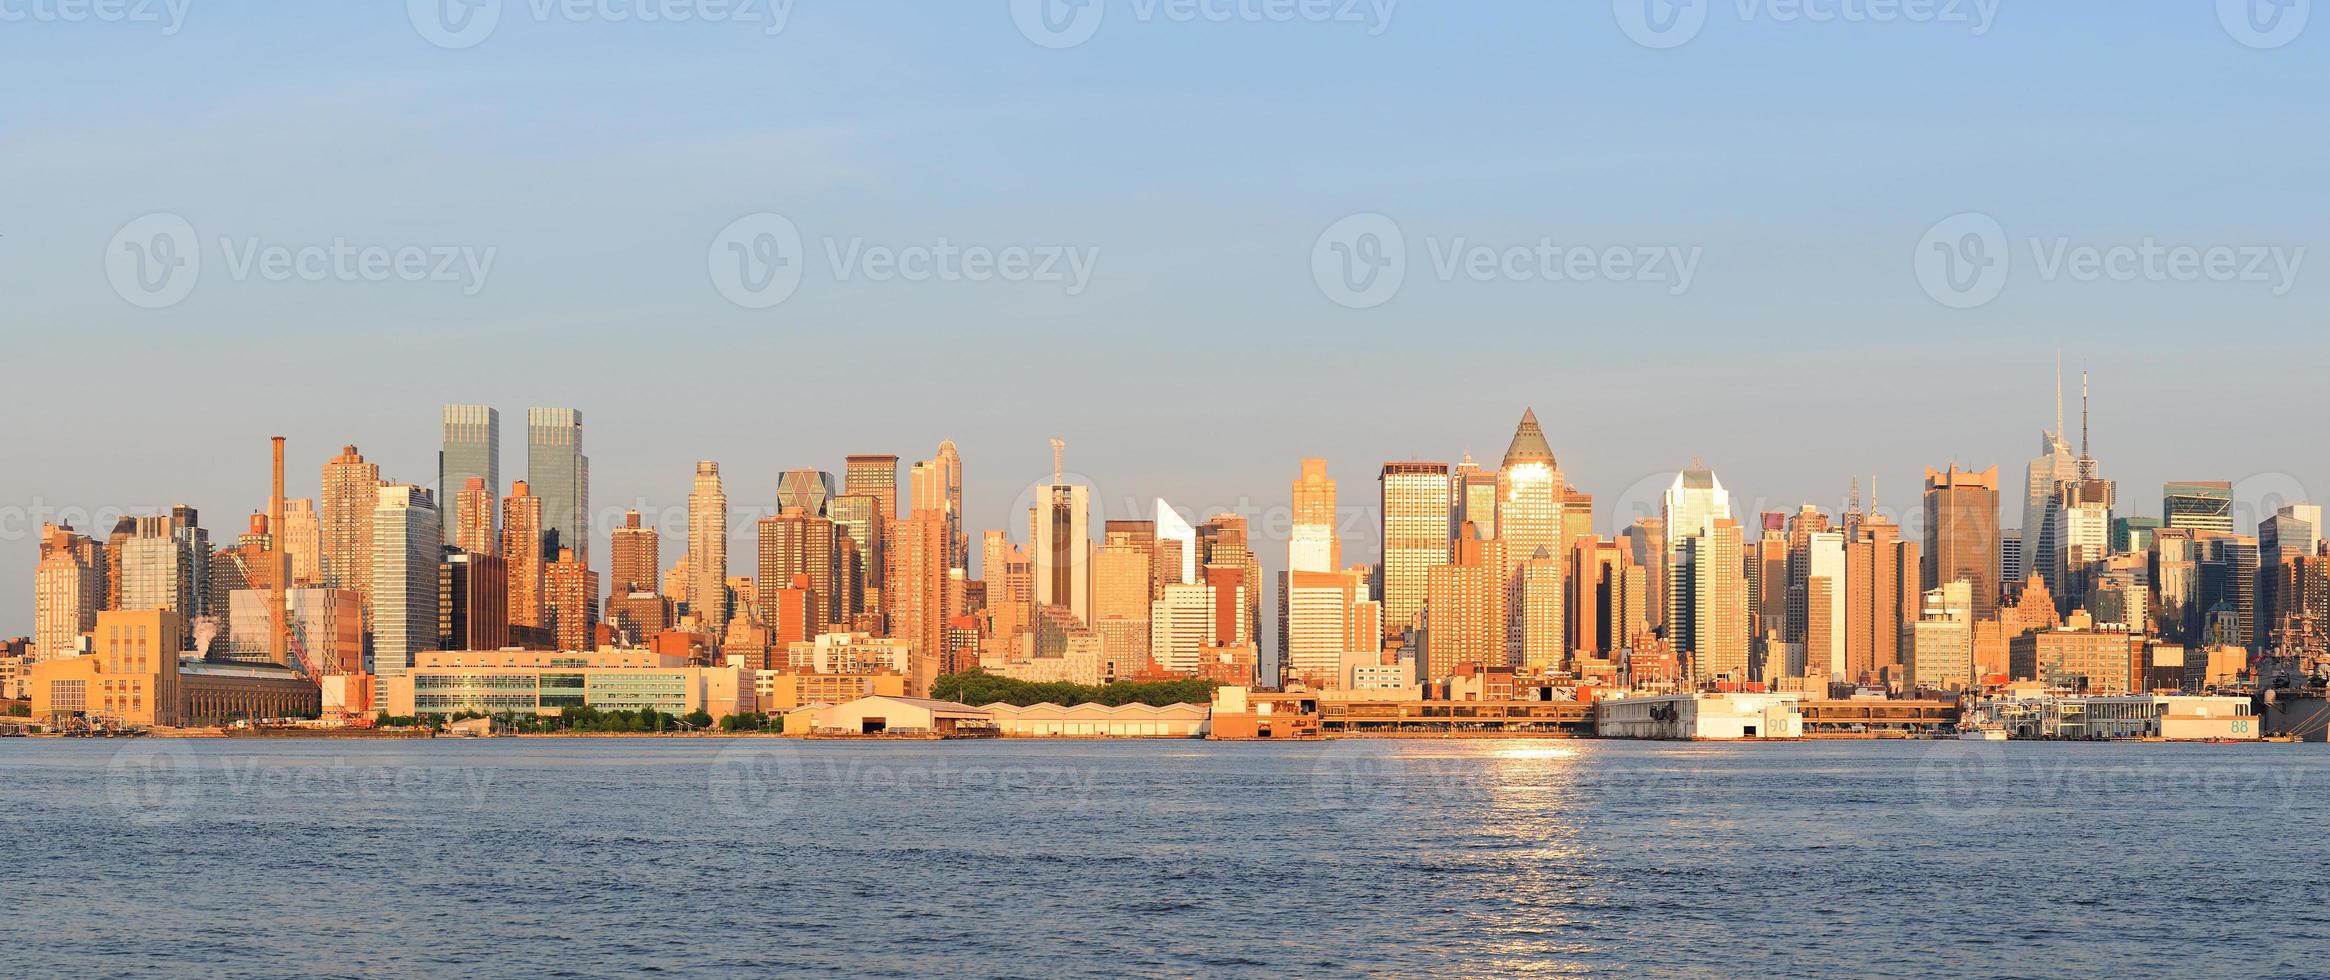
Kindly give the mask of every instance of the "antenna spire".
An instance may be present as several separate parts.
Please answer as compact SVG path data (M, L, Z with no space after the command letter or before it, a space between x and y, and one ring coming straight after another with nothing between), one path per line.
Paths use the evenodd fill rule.
M1064 441L1058 438L1054 438L1049 441L1052 451L1054 468L1053 473L1054 479L1052 483L1056 486L1063 482L1063 467Z
M2061 359L2061 352L2059 348L2056 354L2055 381L2055 419L2054 432L2057 439L2062 439L2065 434L2063 404L2063 393Z

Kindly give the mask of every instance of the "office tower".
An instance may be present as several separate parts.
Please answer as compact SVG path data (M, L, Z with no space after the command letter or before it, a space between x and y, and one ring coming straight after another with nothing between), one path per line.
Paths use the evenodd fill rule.
M1092 543L1089 533L1089 487L1065 483L1061 463L1062 442L1053 440L1055 470L1052 483L1036 488L1036 504L1030 508L1030 557L1034 567L1035 606L1065 606L1079 621L1090 623L1090 563Z
M1680 472L1663 497L1662 515L1669 553L1678 552L1684 539L1709 534L1717 521L1733 519L1730 495L1711 471L1694 459L1689 467Z
M1562 541L1569 542L1582 538L1594 536L1593 516L1594 512L1593 496L1570 486L1565 489L1562 498Z
M2110 524L2110 553L2115 556L2142 553L2150 550L2154 533L2164 526L2162 519L2139 517L2114 517Z
M762 519L758 525L757 599L765 615L777 589L786 587L796 575L806 575L819 603L811 621L820 625L841 621L834 608L838 592L836 543L839 536L831 520L796 508L785 508L781 513Z
M439 461L439 480L433 496L440 501L453 499L474 480L488 491L487 527L481 541L492 541L497 530L489 525L492 520L491 495L501 488L499 428L499 410L483 405L445 405L442 412L443 441ZM465 550L479 551L464 542L466 536L457 536L456 543ZM456 513L466 513L465 509L457 506Z
M438 625L438 649L458 651L493 651L509 645L508 588L506 564L500 555L448 549L439 568Z
M1216 594L1212 585L1201 583L1167 583L1161 596L1152 603L1149 619L1151 629L1150 656L1163 670L1191 675L1199 670L1206 650L1217 646Z
M2199 604L2203 620L2203 633L2210 645L2254 646L2265 636L2257 615L2256 591L2260 562L2260 548L2254 537L2209 534L2201 539L2200 592Z
M297 498L286 501L284 526L271 532L281 544L290 565L290 584L301 587L317 586L323 583L320 525L314 499Z
M838 495L838 485L833 474L819 470L797 469L784 471L780 475L778 490L778 503L780 510L797 509L808 515L822 517L829 516L828 507L830 500Z
M126 516L119 518L109 533L102 550L106 566L106 581L103 611L123 609L124 589L123 560L127 542L136 534L136 521L134 517Z
M907 640L917 658L916 663L928 676L921 678L927 691L927 682L941 673L962 673L976 666L976 655L946 662L942 634L951 612L947 607L948 560L954 550L949 537L952 526L944 510L920 510L904 520L890 524L884 550L886 558L884 603L892 637Z
M1336 571L1291 571L1286 577L1282 682L1299 682L1316 689L1343 689L1349 686L1348 668L1355 664L1376 664L1381 643L1380 604L1370 598L1367 570L1363 567Z
M1962 578L1922 594L1919 613L1909 621L1903 669L1903 686L1914 690L1943 691L1964 689L1975 679L1974 646L1976 627L1972 612L1972 585Z
M1219 631L1223 647L1257 642L1260 635L1261 573L1258 555L1252 549L1248 522L1244 517L1233 514L1216 514L1197 528L1197 559L1202 577L1216 585L1218 590L1226 588L1218 569L1236 569L1241 590L1236 598L1244 612L1235 631L1226 626Z
M1755 612L1752 631L1753 638L1787 642L1791 601L1789 570L1790 545L1784 515L1767 514L1760 539L1754 546L1751 567L1751 592ZM1774 528L1769 518L1779 517L1780 525Z
M1496 516L1498 493L1498 473L1482 469L1467 451L1451 475L1453 499L1449 533L1452 540L1464 522L1472 522L1484 540L1497 537Z
M1740 682L1748 679L1747 612L1740 527L1726 516L1715 519L1705 532L1684 537L1673 568L1677 580L1670 588L1682 597L1670 615L1670 643L1679 656L1688 655L1693 682L1703 687L1725 682Z
M1497 550L1501 561L1499 587L1505 591L1507 663L1517 667L1556 668L1566 660L1562 647L1561 562L1567 551L1562 507L1568 488L1532 409L1524 412L1497 473ZM1524 562L1546 561L1525 589L1520 579ZM1528 603L1549 603L1551 607L1531 607Z
M949 555L947 568L967 568L968 544L963 528L962 501L962 464L954 442L949 440L940 442L936 455L930 460L917 462L910 471L910 513L933 512L946 523Z
M876 511L883 520L895 520L905 516L899 511L898 476L899 456L892 455L854 454L846 457L843 494L851 496L870 496L878 501Z
M2229 481L2181 481L2164 483L2162 512L2164 527L2223 533L2233 533L2233 491Z
M2318 555L2321 545L2322 509L2319 505L2295 504L2281 507L2257 527L2258 577L2255 593L2255 640L2263 641L2283 625L2284 612L2278 588L2284 576L2283 566L2295 558Z
M1604 541L1589 533L1573 540L1572 583L1569 589L1570 626L1575 649L1596 659L1611 660L1635 637L1650 631L1647 610L1650 595L1645 571L1634 560L1631 544L1622 540Z
M1847 620L1848 591L1845 534L1842 530L1809 533L1806 547L1804 661L1798 675L1806 679L1808 689L1823 693L1829 686L1854 680L1848 677Z
M1155 501L1154 533L1157 551L1157 575L1154 594L1160 595L1165 584L1191 584L1197 581L1197 550L1195 529L1162 497Z
M472 554L496 554L499 546L496 520L498 484L489 484L481 477L466 477L455 496L453 546Z
M698 461L689 499L689 533L688 544L689 582L687 592L690 612L707 631L714 635L723 635L728 619L725 582L727 577L727 503L717 461Z
M2168 641L2187 644L2195 642L2199 634L2201 608L2198 604L2200 597L2199 543L2193 528L2165 527L2154 533L2153 546L2148 556L2155 630Z
M1154 588L1153 532L1119 528L1120 524L1146 524L1146 522L1110 522L1104 532L1104 541L1095 554L1093 570L1093 629L1101 641L1104 658L1129 673L1138 672L1149 659L1149 609Z
M347 588L359 592L365 616L370 623L373 605L373 574L369 563L374 539L371 522L378 505L381 482L378 465L366 461L354 445L346 445L340 455L327 462L322 469L319 517L321 571L326 588Z
M2001 587L2002 597L2019 593L2024 584L2022 577L2029 564L2024 551L2025 530L2009 528L2001 530L2001 558L2002 578Z
M1460 527L1453 559L1429 569L1420 617L1425 626L1426 682L1439 682L1450 676L1461 663L1480 667L1508 665L1506 644L1505 593L1496 541L1482 542L1474 525Z
M572 408L533 407L528 409L527 447L528 453L527 483L542 501L542 530L548 548L573 547L578 560L587 566L591 552L589 486L589 458L584 454L582 413Z
M174 620L185 631L181 641L192 643L195 620L204 614L210 551L207 534L198 526L196 511L182 505L173 507L171 514L136 517L133 535L123 541L120 608L129 611L164 609L176 614Z
M105 609L106 565L102 545L90 537L74 533L70 525L43 524L35 576L35 627L28 659L35 663L78 656L80 636L95 628L97 613Z
M1382 612L1385 635L1395 635L1420 624L1433 570L1449 563L1451 554L1448 521L1451 473L1446 463L1408 461L1384 463L1379 476L1379 502Z
M2021 527L2023 564L2003 577L2021 583L2032 577L2052 574L2050 562L2055 557L2047 542L2052 526L2052 504L2059 485L2079 479L2077 461L2067 437L2064 420L2060 357L2058 353L2055 376L2054 423L2052 430L2042 430L2041 454L2031 460L2026 469L2026 495ZM1929 588L1945 585L1928 577Z
M529 481L513 482L511 495L503 501L502 542L500 553L504 559L508 594L506 609L508 621L513 627L540 628L548 625L544 587L545 550L550 537L544 528L544 501L532 494Z
M843 610L845 617L880 612L880 595L885 558L886 523L896 519L886 512L880 496L852 492L833 499L828 505L829 516L850 547L844 549L843 581L851 601Z
M2053 524L2046 539L2052 551L2050 582L2056 583L2065 614L2081 605L2111 552L2110 536L2112 519L2109 492L2098 498L2095 494L2098 486L2108 486L2107 482L2082 480L2060 486L2061 496L2050 506Z
M371 522L373 538L370 566L373 576L373 647L370 674L396 677L412 666L415 653L437 649L439 623L438 596L442 538L439 512L427 489L409 484L389 484L376 489L376 505Z
M1533 558L1514 564L1512 574L1507 577L1507 663L1539 675L1567 668L1568 662L1564 616L1564 563L1546 546L1539 546Z
M656 529L643 526L641 514L635 510L626 511L623 525L613 530L610 535L610 582L613 593L619 595L642 591L657 591L660 572L660 536Z
M1932 589L1963 578L1971 583L1976 621L1992 618L1999 601L1999 507L1996 466L1981 472L1959 470L1953 464L1943 471L1927 470L1923 501L1925 529L1921 581Z
M1634 564L1644 570L1649 605L1644 610L1649 625L1654 629L1664 629L1668 623L1670 554L1664 519L1656 517L1640 518L1625 529L1620 539L1630 552Z
M1920 545L1900 539L1899 527L1881 514L1872 514L1862 520L1854 537L1846 542L1845 606L1846 656L1845 680L1857 684L1900 681L1903 662L1901 644L1905 628L1918 619L1922 594Z
M588 651L596 648L595 636L600 592L598 574L583 563L572 547L560 547L557 560L544 567L544 590L547 615L557 651Z
M1336 513L1336 483L1328 474L1327 460L1319 458L1302 459L1300 476L1291 484L1292 520L1289 536L1288 569L1293 571L1324 572L1338 570L1341 562Z
M817 622L822 599L816 593L807 574L797 574L780 588L773 590L773 598L762 605L760 611L768 620L768 642L773 649L788 649L791 643L810 642L823 633L825 624Z

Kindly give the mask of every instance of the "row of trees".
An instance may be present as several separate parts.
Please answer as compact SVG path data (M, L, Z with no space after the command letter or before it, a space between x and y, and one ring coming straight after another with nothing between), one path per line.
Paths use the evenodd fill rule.
M931 697L975 706L1001 702L1017 706L1050 703L1068 706L1091 703L1112 706L1138 703L1157 707L1179 703L1210 704L1217 681L1192 679L1084 685L1065 682L1036 683L991 675L977 669L966 673L943 675L934 682Z

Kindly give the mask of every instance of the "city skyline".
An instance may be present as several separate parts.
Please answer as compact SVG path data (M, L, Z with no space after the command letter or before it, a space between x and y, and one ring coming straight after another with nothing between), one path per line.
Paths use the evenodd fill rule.
M1269 591L1285 567L1293 504L1282 473L1274 483L1282 489L1272 492L1268 483L1249 492L1226 492L1206 497L1153 493L1143 487L1103 477L1099 482L1072 465L1064 475L1070 483L1092 487L1087 538L1097 547L1101 542L1100 526L1107 520L1151 519L1155 500L1168 501L1194 525L1217 513L1238 513L1255 519L1256 553L1262 564L1264 587ZM752 575L750 556L757 552L756 521L777 512L777 488L786 473L827 467L839 472L842 465L787 457L739 467L736 459L719 460L728 506L726 510L730 575ZM1556 422L1546 432L1567 483L1594 497L1593 531L1605 539L1621 534L1634 517L1658 515L1675 474L1686 465L1646 472L1616 492L1592 481L1593 477L1576 469ZM1398 457L1375 461L1329 457L1327 475L1348 485L1368 488L1360 494L1345 493L1337 507L1336 544L1346 550L1345 565L1380 562L1378 500L1380 468ZM1021 549L1029 545L1024 509L1037 489L1051 480L1049 458L1042 464L1044 472L1021 483L1004 474L990 474L978 456L963 453L967 501L991 501L1010 493L1011 506L993 520L983 519L977 507L967 504L966 534L1004 529ZM649 527L678 543L666 557L676 561L688 540L688 489L666 495L604 499L592 510L592 568L606 578L605 544L628 510L641 510ZM2286 471L2271 469L2232 478L2234 530L2253 534L2257 524L2282 505L2310 501L2305 484ZM1734 502L1734 512L1752 544L1754 515L1764 512L1792 512L1809 503L1830 515L1842 516L1851 501L1791 500L1744 491L1724 468L1710 464ZM1917 540L1924 531L1917 481L1902 477L1890 494L1874 496L1884 515L1898 524L1906 540ZM2109 459L2110 474L2124 489L2115 517L2148 516L2163 503L2143 482L2126 478L2143 463L2114 457ZM242 513L215 503L187 505L198 513L217 515L204 523L214 537L225 538L224 530L240 526ZM32 610L29 603L17 603L0 617L0 635L30 635ZM293 442L291 498L315 498L314 485L302 479L301 446ZM364 467L378 466L378 479L403 482L403 473L357 444ZM2223 479L2227 474L2161 469L2178 475L2155 483L2165 492L2168 484ZM2001 493L1997 528L2012 531L2022 504ZM22 595L30 592L31 562L0 567L0 581L17 574L25 579ZM768 473L769 484L756 493L733 475L739 471ZM1998 466L2007 484L2018 482L2021 464L2005 461L2011 452L2002 449ZM1276 613L1273 602L1265 602L1263 636L1275 636ZM452 500L437 500L447 536L453 532ZM1104 453L1078 443L1068 456L1073 461ZM55 510L90 512L111 506L62 504ZM427 431L435 431L426 410L418 410L414 424ZM1846 475L1848 494L1874 474ZM908 460L928 451L896 446L896 454ZM111 527L93 529L76 524L75 531L102 537ZM520 480L506 477L499 494L505 497ZM503 459L503 473L523 473L523 457L515 468ZM899 474L899 494L911 494L906 473ZM38 543L37 514L25 550ZM971 579L983 574L973 548ZM264 513L264 493L247 512ZM1282 470L1301 462L1297 456L1279 462ZM174 501L155 510L163 514L185 502ZM1456 458L1432 459L1454 470ZM594 481L590 494L600 498L605 489ZM435 476L433 458L421 477ZM2107 415L2102 427L2108 430L2118 424ZM22 628L5 625L21 617ZM1494 450L1479 454L1494 462ZM1387 613L1386 629L1397 625ZM1597 431L1590 427L1578 431L1582 436ZM123 516L147 516L141 510ZM900 509L910 502L901 496Z

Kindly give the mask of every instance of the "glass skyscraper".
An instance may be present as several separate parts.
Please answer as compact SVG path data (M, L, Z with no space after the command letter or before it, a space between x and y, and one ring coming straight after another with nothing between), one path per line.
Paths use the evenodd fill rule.
M545 544L545 549L573 548L580 563L589 564L589 459L583 453L583 421L579 409L531 407L527 415L527 481L533 494L543 500L543 531L556 533L555 545Z
M440 455L439 479L434 498L442 505L455 500L470 478L479 478L496 501L507 489L500 477L499 413L493 407L474 405L448 405L443 407L443 443Z

